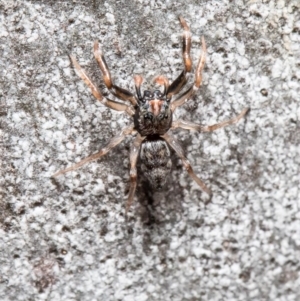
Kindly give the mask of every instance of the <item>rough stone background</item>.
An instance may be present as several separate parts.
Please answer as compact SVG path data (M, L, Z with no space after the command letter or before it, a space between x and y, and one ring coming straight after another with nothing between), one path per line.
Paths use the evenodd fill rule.
M261 1L137 0L17 1L1 0L0 5L0 83L1 146L0 259L0 300L195 300L300 300L300 230L299 195L300 137L299 130L300 108L300 4L298 0ZM129 138L102 159L54 180L50 178L53 173L98 150L123 127L131 122L125 115L105 108L96 101L70 65L67 53L73 53L104 94L108 95L92 52L93 40L99 39L116 83L133 90L133 74L142 73L148 81L144 87L150 86L154 76L162 74L173 80L182 69L181 46L181 29L177 16L183 16L190 25L193 36L192 55L195 63L201 52L201 35L205 36L208 52L203 84L198 94L179 110L176 116L204 124L211 124L234 117L246 106L252 110L239 124L207 134L176 131L176 135L183 145L196 172L215 193L210 203L204 203L201 191L183 170L180 162L173 153L173 169L164 191L152 195L142 179L127 224L124 215L124 200L128 190Z

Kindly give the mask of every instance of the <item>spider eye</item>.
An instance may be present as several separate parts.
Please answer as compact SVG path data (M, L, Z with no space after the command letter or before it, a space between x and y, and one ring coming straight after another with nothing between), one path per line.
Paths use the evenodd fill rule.
M154 93L154 98L162 98L163 96L163 95L160 90L155 90Z
M144 90L144 97L151 98L153 97L152 93L150 91L146 90L145 92Z

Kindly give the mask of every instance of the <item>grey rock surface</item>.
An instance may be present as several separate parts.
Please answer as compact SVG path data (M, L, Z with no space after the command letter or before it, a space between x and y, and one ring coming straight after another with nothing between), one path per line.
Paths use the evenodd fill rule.
M135 301L158 300L300 300L300 214L299 210L300 134L300 4L298 0L258 1L181 1L130 0L124 1L2 1L0 5L0 77L1 161L0 240L0 300L114 300ZM54 173L100 149L131 120L124 114L107 109L96 101L70 64L68 56L72 52L106 97L109 93L103 83L100 71L92 54L93 40L99 40L116 84L134 91L133 75L141 72L147 81L144 87L151 87L153 77L162 74L173 80L183 69L181 54L181 28L177 16L186 18L192 32L192 56L195 65L201 52L201 36L205 36L208 51L202 86L196 96L178 110L176 117L208 125L234 117L246 107L251 107L250 113L236 125L205 134L176 130L176 137L180 140L195 171L213 191L212 202L205 202L201 191L185 172L179 159L172 155L173 169L163 192L151 194L141 174L135 204L131 207L127 223L125 219L125 201L129 185L129 138L100 160L56 179L50 178Z

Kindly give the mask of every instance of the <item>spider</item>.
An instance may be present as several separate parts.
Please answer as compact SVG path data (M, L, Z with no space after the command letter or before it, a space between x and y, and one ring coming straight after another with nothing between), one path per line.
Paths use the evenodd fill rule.
M184 120L173 120L173 112L194 95L202 83L202 72L205 64L206 46L204 38L202 36L202 52L195 71L194 83L184 92L180 96L175 96L180 92L187 82L188 77L192 69L192 63L190 55L191 43L191 35L189 27L183 17L178 17L183 29L183 45L182 52L184 68L180 75L170 84L167 78L159 75L154 81L159 85L164 86L163 91L157 90L152 91L146 90L141 93L141 86L143 82L143 77L139 75L134 76L136 95L114 84L111 77L107 64L96 40L94 44L94 54L103 75L105 85L114 96L125 102L117 102L103 96L78 63L73 55L69 55L77 73L89 88L96 99L106 106L114 110L126 112L133 120L133 124L122 129L120 133L111 139L107 145L98 152L86 158L74 165L58 172L53 175L55 177L77 169L87 163L102 157L122 141L129 135L136 135L130 150L130 187L126 207L126 215L133 202L137 183L137 172L136 165L139 156L141 163L141 168L152 187L156 190L160 190L165 185L167 174L171 171L170 146L180 158L189 175L211 199L212 192L195 173L189 161L185 156L183 148L172 134L172 130L178 128L203 132L210 132L229 125L235 124L246 114L249 109L244 109L236 118L209 126L205 126Z

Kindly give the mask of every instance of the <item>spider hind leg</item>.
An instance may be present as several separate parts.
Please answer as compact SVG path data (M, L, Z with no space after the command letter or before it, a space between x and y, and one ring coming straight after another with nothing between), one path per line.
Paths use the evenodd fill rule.
M125 137L134 132L133 125L132 125L123 129L119 134L112 138L108 144L98 152L92 155L85 158L76 164L67 168L63 170L61 170L55 173L52 177L56 177L58 176L77 169L86 164L90 162L98 159L103 156L120 143L125 139Z
M183 148L182 147L174 136L169 133L162 136L161 136L170 146L176 153L182 161L184 166L186 169L189 175L199 186L208 196L209 200L210 200L212 196L212 192L211 191L205 184L194 172L190 163L186 157L185 157Z

